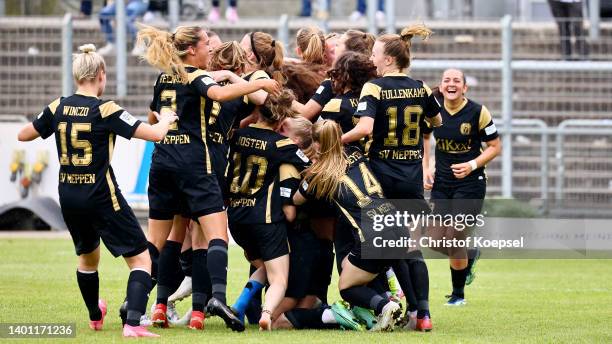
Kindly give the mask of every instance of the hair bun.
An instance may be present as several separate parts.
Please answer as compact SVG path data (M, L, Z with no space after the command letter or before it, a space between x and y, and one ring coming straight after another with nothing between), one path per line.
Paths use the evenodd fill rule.
M96 48L94 44L87 44L79 46L78 50L83 53L87 54L88 53L96 52Z

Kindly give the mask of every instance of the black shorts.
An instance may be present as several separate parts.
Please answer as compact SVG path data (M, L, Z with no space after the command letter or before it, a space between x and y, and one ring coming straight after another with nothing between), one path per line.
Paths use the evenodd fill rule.
M289 249L287 235L287 229L284 222L279 222L268 224L230 224L229 228L232 236L238 245L242 247L250 261L260 259L267 261L289 254Z
M316 263L320 250L319 243L313 232L308 230L303 230L289 229L288 234L288 239L291 250L289 255L290 259L288 282L287 289L284 296L299 299L309 295L311 284L314 282L313 277L314 273L317 268Z
M486 181L484 178L480 179L464 181L458 183L454 181L450 183L438 180L435 181L431 194L431 199L434 206L434 212L438 214L450 214L454 215L461 214L468 214L475 215L480 214L486 193Z
M374 172L383 190L385 197L389 200L400 210L407 211L411 213L429 213L431 210L424 197L423 182L408 181L395 178L391 176Z
M207 174L203 171L196 170L188 171L174 171L151 168L149 175L149 186L148 190L149 206L149 218L159 220L171 220L176 215L181 214L185 215L185 210L188 210L189 215L195 218L223 211L225 209L222 197L222 193L215 174Z
M342 262L344 259L355 245L357 241L354 232L355 230L351 224L343 217L336 223L336 227L334 241L334 246L336 258L337 270L340 274L342 269Z
M62 208L62 214L73 241L77 255L90 253L96 249L100 243L100 238L113 256L117 257L121 255L126 256L133 256L139 254L147 249L147 240L134 213L122 196L119 193L117 196L121 210L115 211L111 209L94 208L89 210L83 209L78 209Z
M371 273L376 274L386 271L392 264L391 260L383 259L365 259L361 258L361 250L358 244L349 253L347 257L350 263L355 266L363 270Z

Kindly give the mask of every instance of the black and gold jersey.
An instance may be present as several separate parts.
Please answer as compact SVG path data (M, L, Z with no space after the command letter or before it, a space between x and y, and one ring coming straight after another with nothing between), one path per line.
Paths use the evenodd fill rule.
M208 120L208 135L214 143L226 143L229 138L232 129L238 127L240 118L244 118L250 114L249 110L253 104L249 102L248 95L235 99L220 103L220 111L213 111ZM222 82L218 85L223 86L230 84L227 82Z
M119 201L120 193L110 162L112 158L116 135L130 139L141 122L112 101L102 100L96 97L77 93L66 98L59 98L50 103L38 116L32 124L43 139L55 134L56 143L60 165L59 176L59 194L62 207L73 209L106 209L118 211L122 208Z
M336 96L327 102L320 115L322 119L328 119L337 122L340 126L343 133L345 133L353 129L359 119L354 116L359 100L359 92L349 92L342 95ZM365 150L367 142L369 142L369 137L366 137L357 142L353 142L349 145Z
M335 96L333 91L333 87L331 79L325 79L320 85L318 89L314 92L316 93L310 99L318 103L322 108Z
M461 181L477 179L484 176L484 166L477 169L463 179L456 179L450 165L467 162L478 157L482 151L482 143L498 138L498 133L489 111L486 107L466 98L457 109L449 108L446 103L441 112L443 125L433 129L436 145L435 153L436 167L435 179L446 182Z
M359 117L366 116L374 118L374 125L371 142L366 153L371 160L378 160L386 166L387 174L399 178L412 178L415 170L421 167L423 142L421 129L425 124L424 119L434 117L440 112L440 107L431 90L423 82L415 80L402 73L389 73L382 77L368 82L363 87L355 116Z
M160 112L162 108L169 108L178 115L178 121L171 125L166 137L155 145L152 161L152 167L170 170L179 170L201 168L208 174L212 173L211 161L207 139L207 125L213 117L218 117L221 108L221 104L209 98L207 94L209 88L218 85L207 72L191 66L187 66L188 78L187 83L182 83L171 75L160 73L154 88L154 97L150 106L150 110Z
M282 212L283 198L292 197L287 190L280 187L288 178L299 178L299 175L283 174L285 180L280 179L281 166L285 164L293 165L297 170L302 170L309 161L302 151L291 140L269 128L257 124L253 124L248 127L237 130L230 140L230 161L228 169L229 197L228 217L231 223L242 224L261 224L278 222L284 220L284 213Z
M244 108L244 112L239 114L237 125L233 128L238 128L240 121L250 115L257 107L257 105L249 101L247 94L244 97L244 102L247 103L246 107ZM270 75L266 72L262 70L257 70L246 74L242 76L244 80L249 81L264 79L271 79Z
M395 211L395 207L384 196L382 188L379 182L370 169L369 164L362 152L349 145L346 149L349 161L349 165L344 176L342 178L340 186L333 197L333 202L338 209L340 213L354 229L354 238L356 242L362 242L372 234L374 216L389 214ZM302 181L300 188L300 192L306 199L314 199L316 191L313 187L309 189L307 181Z
M339 124L344 134L354 128L355 124L354 115L357 108L357 104L359 103L359 93L355 92L350 92L340 95L334 97L326 103L320 115L324 119L333 120Z

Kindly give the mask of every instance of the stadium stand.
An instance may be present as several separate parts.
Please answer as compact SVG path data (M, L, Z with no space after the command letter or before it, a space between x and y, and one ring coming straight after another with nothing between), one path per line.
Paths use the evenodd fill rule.
M15 18L5 17L0 23L0 77L7 82L0 84L0 115L23 115L31 117L39 112L61 90L61 18ZM542 119L550 126L556 126L563 120L571 118L590 119L610 118L612 83L612 72L518 72L514 73L514 91L513 96L514 118L531 118ZM612 142L609 138L590 136L567 136L565 140L565 199L585 205L601 206L612 201L612 182L608 173L612 168ZM459 59L480 60L501 58L501 29L498 21L474 22L449 22L427 21L428 25L434 30L435 36L427 43L415 42L414 59ZM525 199L538 198L540 191L540 137L536 135L521 135L513 141L514 169L514 196ZM559 60L558 32L554 23L518 23L514 23L514 59ZM133 114L145 115L157 72L130 55L128 63L128 96L117 100ZM471 98L487 105L496 117L502 112L501 75L499 71L466 70ZM247 32L256 30L277 34L277 19L252 19L243 17L239 23L228 27L222 23L209 27L219 33L224 40L239 39ZM103 44L103 37L95 20L74 22L74 48L85 43ZM601 40L591 44L590 60L608 60L612 47L612 24L602 23ZM500 195L500 159L489 166L490 184L489 195ZM549 172L550 198L554 197L554 188L556 175L555 142L552 138L549 142ZM107 97L115 99L115 57L106 57L108 68ZM418 70L412 75L432 85L437 83L441 70ZM345 21L332 21L329 28L333 31L341 31L356 24ZM290 28L290 37L294 37L296 30L305 25L304 19L293 19ZM295 13L293 6L275 10ZM294 47L290 46L287 51L294 52ZM407 23L400 21L398 27Z

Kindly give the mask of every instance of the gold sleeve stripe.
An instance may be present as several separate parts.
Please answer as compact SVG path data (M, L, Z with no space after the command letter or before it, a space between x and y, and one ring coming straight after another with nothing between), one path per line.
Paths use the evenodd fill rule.
M363 234L361 229L355 220L346 209L344 209L337 201L336 203L345 216L349 221L354 228L358 233L361 242L365 242L365 238Z
M61 98L58 98L56 99L48 105L49 108L52 114L55 115L56 110L60 103Z
M432 91L429 86L424 83L423 82L423 86L426 91L428 96L431 96L432 92Z
M331 99L325 106L322 111L325 112L340 112L342 100L340 99Z
M107 170L106 174L106 178L109 188L112 203L114 211L118 211L121 209L117 198L116 193L115 187L110 174L110 170ZM108 157L109 161L112 160L113 151L114 151L113 137L113 133L109 133L108 150Z
M244 95L243 98L243 103L248 104L250 103L250 101L248 97L248 95Z
M208 175L212 173L210 156L207 144L206 123L205 109L206 107L206 98L201 96L200 107L200 116L201 120L200 124L201 126L201 135L205 148L206 167Z
M488 109L483 105L480 113L479 122L479 130L483 129L491 122L492 118L492 117Z
M206 76L211 77L210 74L205 71L199 69L195 71L194 72L188 73L188 79L189 83L193 82L195 79L201 76Z
M267 196L266 207L265 222L267 223L271 223L271 204L272 192L274 188L275 183L273 181L268 188Z
M100 113L102 118L105 118L109 116L118 111L123 110L122 108L113 101L109 101L99 106Z
M300 180L300 174L298 171L293 165L289 164L283 164L280 166L279 173L279 177L280 181L283 181L292 178Z
M281 148L295 143L290 139L288 138L285 139L283 139L276 142L276 146L277 148Z
M375 98L380 100L381 91L381 87L370 82L368 82L363 86L360 97L361 98L368 96L372 96Z
M251 76L250 80L266 79L270 79L269 75L264 71L262 70L256 70Z

